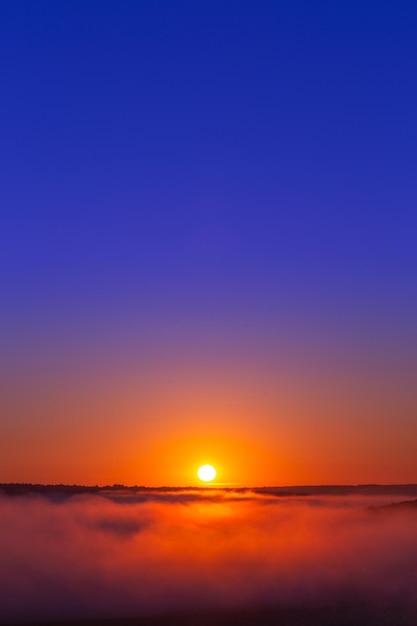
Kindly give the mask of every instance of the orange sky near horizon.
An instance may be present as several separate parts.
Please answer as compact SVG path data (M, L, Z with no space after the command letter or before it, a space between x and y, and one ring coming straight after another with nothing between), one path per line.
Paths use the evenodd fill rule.
M20 482L145 485L150 486L180 486L201 484L195 473L201 464L210 463L216 467L218 474L213 484L268 485L366 483L404 483L417 481L417 462L413 448L417 430L412 410L416 392L399 376L396 380L381 373L376 377L354 368L326 370L319 366L263 368L222 362L215 367L195 364L193 368L169 364L135 372L98 369L94 372L42 373L23 386L10 380L3 390L3 408L10 424L0 442L0 482Z

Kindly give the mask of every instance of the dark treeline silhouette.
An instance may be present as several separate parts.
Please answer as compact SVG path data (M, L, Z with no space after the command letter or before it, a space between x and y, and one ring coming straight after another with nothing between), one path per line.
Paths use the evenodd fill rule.
M140 485L128 486L121 484L104 485L50 484L28 483L0 483L0 494L11 496L38 494L42 495L51 494L66 496L70 496L86 494L103 494L111 492L122 492L128 494L139 494L191 492L202 494L209 493L243 494L248 493L255 494L259 496L288 497L292 496L303 497L314 496L393 495L417 496L417 484L403 484L381 485L376 484L342 485L287 486L256 487L234 486L220 486L212 485L171 487L165 486L152 487Z

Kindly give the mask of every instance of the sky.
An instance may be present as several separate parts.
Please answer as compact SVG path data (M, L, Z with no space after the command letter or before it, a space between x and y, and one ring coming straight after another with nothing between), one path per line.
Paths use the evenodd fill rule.
M417 481L417 351L416 141L417 7L414 2L247 1L177 2L6 0L0 6L1 101L0 146L0 482L171 485L194 485L199 464L215 464L220 484L408 483Z

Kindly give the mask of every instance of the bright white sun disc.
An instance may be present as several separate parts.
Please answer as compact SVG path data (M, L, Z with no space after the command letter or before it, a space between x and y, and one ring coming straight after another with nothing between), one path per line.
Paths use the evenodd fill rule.
M200 479L201 480L205 482L209 482L213 480L216 476L216 469L211 465L206 464L206 465L201 466L198 470L197 474Z

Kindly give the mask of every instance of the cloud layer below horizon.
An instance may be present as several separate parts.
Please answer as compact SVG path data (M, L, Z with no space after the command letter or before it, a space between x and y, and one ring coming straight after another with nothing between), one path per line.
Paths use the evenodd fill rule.
M191 492L161 494L157 500L145 500L132 496L81 495L58 502L41 496L0 497L0 623L54 619L107 618L218 608L248 608L279 606L311 606L350 601L410 605L417 604L417 593L414 582L417 571L417 509L375 513L366 507L395 501L394 496L364 497L352 496L288 497L262 496L253 492L216 492L215 496L197 496Z

